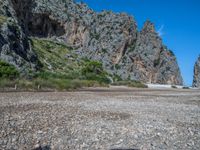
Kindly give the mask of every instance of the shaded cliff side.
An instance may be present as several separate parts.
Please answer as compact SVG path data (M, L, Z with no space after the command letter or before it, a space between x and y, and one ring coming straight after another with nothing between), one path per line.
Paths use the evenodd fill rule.
M31 49L29 41L27 36L23 31L21 27L18 22L18 19L15 12L14 7L10 1L8 1L0 0L0 59L1 59L10 63L16 66L22 72L27 73L29 69L30 70L36 69L38 66L37 58L35 54Z

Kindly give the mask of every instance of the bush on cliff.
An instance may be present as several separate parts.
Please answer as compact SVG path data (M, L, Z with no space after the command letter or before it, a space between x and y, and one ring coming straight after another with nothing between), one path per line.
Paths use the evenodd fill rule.
M0 61L0 78L3 78L14 79L18 77L19 77L19 73L17 69L16 70L15 66L12 65L1 60Z

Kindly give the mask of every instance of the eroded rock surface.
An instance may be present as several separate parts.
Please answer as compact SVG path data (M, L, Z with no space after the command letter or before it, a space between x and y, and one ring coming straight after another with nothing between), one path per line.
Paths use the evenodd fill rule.
M165 84L182 84L182 79L176 59L172 52L167 49L163 44L161 39L156 32L153 24L149 21L145 22L143 29L139 32L137 28L136 22L133 17L123 13L114 13L110 11L105 11L98 13L95 12L86 5L82 3L76 3L71 0L22 0L0 0L4 4L11 4L6 8L2 7L3 12L4 11L8 10L12 12L11 18L15 20L16 25L19 29L21 36L16 43L21 43L20 52L23 52L23 56L27 56L26 62L30 63L34 56L28 43L25 36L34 36L42 38L51 38L64 43L74 48L76 53L81 57L86 57L90 59L101 61L104 67L110 74L119 76L123 79L128 79L139 80L145 82ZM14 50L15 52L17 48L7 48ZM8 16L7 14L3 13L3 16ZM5 58L3 55L1 58Z
M163 84L161 83L170 84L182 84L182 79L178 65L175 57L172 51L168 50L166 46L162 44L162 40L161 39L156 32L155 29L154 24L149 21L147 21L144 25L143 29L137 34L137 39L133 46L129 48L125 56L127 56L121 61L124 71L124 72L129 71L128 75L133 79L140 80L151 83L158 83ZM123 72L122 75L123 77Z
M37 68L37 58L33 51L31 49L30 44L28 40L28 38L24 33L21 27L18 23L18 22L15 11L14 10L11 3L8 1L0 0L0 59L2 59L14 65L20 70L24 71L25 73L28 69L32 69Z

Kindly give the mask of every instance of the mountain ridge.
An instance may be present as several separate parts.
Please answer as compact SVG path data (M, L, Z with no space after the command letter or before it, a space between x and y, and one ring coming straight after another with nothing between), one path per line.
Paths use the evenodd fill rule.
M31 48L31 43L28 39L28 37L49 38L64 43L73 48L75 53L81 58L86 58L102 62L104 68L109 74L118 76L124 80L137 80L148 83L173 84L182 85L183 81L181 75L176 59L172 51L168 50L156 32L153 23L147 21L141 31L138 30L136 21L130 16L124 13L114 13L110 11L105 11L98 13L95 12L83 3L76 3L71 0L61 1L63 0L45 0L41 1L37 0L5 0L7 1L0 0L1 6L1 15L12 19L15 22L11 25L6 21L1 28L0 40L1 54L0 58L13 64L21 70L25 70L28 68L35 70L39 69L39 65L37 55ZM20 38L14 40L18 44L17 48L11 44L13 40L12 37L6 36L11 33ZM9 26L15 29L18 28L20 33L10 31ZM4 53L9 50L9 54ZM15 57L10 55L14 53Z

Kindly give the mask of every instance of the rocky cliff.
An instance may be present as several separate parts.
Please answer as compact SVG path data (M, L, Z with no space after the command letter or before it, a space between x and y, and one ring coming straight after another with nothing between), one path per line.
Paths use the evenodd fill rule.
M28 38L24 33L20 25L19 25L17 16L13 6L11 2L9 1L0 0L0 59L1 59L10 63L11 64L15 65L22 72L26 72L30 69L31 70L37 68L38 64L37 62L37 58L33 51L31 49L30 44L28 40Z
M72 0L4 0L0 0L0 13L1 17L0 24L1 28L0 37L0 58L17 66L19 69L23 68L38 69L37 55L39 55L32 50L28 37L50 38L67 45L73 47L75 53L81 58L86 58L103 62L103 66L112 76L118 76L123 79L139 80L144 82L166 84L182 84L182 79L176 59L172 51L168 50L166 46L164 46L161 39L156 32L153 24L149 21L146 22L142 30L138 31L135 19L123 13L114 13L110 11L104 11L100 13L96 13L86 5L82 3L76 3Z
M194 76L193 83L193 87L200 87L200 55L199 57L195 64L194 69Z

